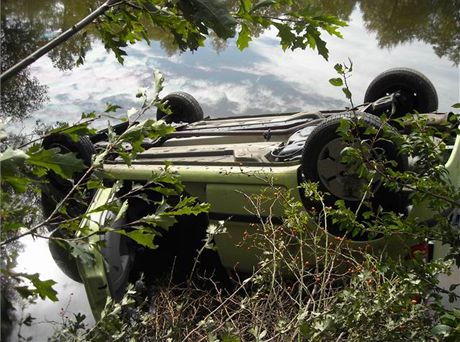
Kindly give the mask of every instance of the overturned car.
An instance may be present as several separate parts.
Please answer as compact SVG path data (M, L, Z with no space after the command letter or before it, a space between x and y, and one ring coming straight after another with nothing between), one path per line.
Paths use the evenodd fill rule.
M151 190L143 191L142 185L149 181L154 174L162 174L166 167L169 172L178 176L184 186L184 193L210 205L208 213L179 216L177 223L154 239L159 248L149 252L124 235L111 232L89 238L105 241L100 251L94 250L94 262L90 265L75 259L59 246L51 245L52 254L63 271L72 278L84 283L91 306L96 316L103 308L108 296L120 298L134 273L150 273L154 275L170 270L173 264L179 279L192 268L209 226L225 226L227 232L214 235L217 254L203 255L211 265L251 273L257 266L261 250L243 248L241 243L248 231L254 230L258 224L268 219L275 224L283 221L283 207L275 200L256 214L250 210L252 197L263 192L276 199L276 189L285 189L308 210L315 209L315 202L309 198L301 184L307 181L317 183L320 190L327 194L323 202L331 207L338 199L357 212L363 197L368 197L373 210L393 211L405 216L408 212L408 202L405 190L385 187L377 177L370 184L372 195L365 194L363 190L368 181L356 173L342 158L347 143L338 131L343 120L359 120L379 132L383 124L379 117L383 113L397 117L410 112L426 113L434 122L445 120L447 115L437 114L437 96L434 87L424 75L409 69L392 69L378 76L369 86L362 105L348 109L247 116L216 119L205 118L199 103L189 94L179 92L165 96L173 113L168 115L159 109L156 117L175 125L175 132L158 140L144 142L144 151L129 165L118 155L104 160L105 188L98 190L86 199L88 216L80 224L90 229L110 224L112 228L121 229L147 215L155 214L162 195ZM347 243L356 248L364 247L396 257L404 257L418 241L395 234L389 237L375 236L347 236ZM96 149L103 144L108 131L101 131L94 136L82 138L79 142L73 142L62 135L48 136L44 142L45 148L58 147L62 150L75 152L89 165ZM394 171L406 171L410 166L406 156L399 151L397 145L386 138L371 147L370 158L385 158L392 161ZM50 213L59 201L58 193L66 186L52 178L43 194L44 213ZM115 218L111 210L94 210L127 193L135 194L129 201L125 216ZM333 237L344 237L347 233L332 223L321 233ZM456 177L458 153L453 153L446 166ZM122 132L128 124L122 124L114 129ZM365 138L369 133L358 129L358 134ZM418 214L415 207L410 214Z

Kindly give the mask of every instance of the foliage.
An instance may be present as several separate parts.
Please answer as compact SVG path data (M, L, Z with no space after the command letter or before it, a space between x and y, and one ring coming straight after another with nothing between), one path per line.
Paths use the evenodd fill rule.
M393 47L407 41L411 41L415 38L432 45L435 52L440 57L445 56L455 65L460 64L460 49L458 45L460 23L456 9L460 4L458 0L449 1L434 3L428 0L418 1L408 1L401 3L396 0L388 1L374 1L364 0L359 2L361 6L366 27L370 30L377 33L378 42L381 47ZM411 17L411 22L401 19Z
M253 33L251 28L259 27L263 29L274 27L278 30L278 36L283 49L311 48L317 49L319 54L327 59L329 54L326 45L320 34L323 30L331 35L342 37L338 29L346 24L333 16L319 14L307 7L300 10L293 10L294 2L290 0L274 1L260 1L254 3L250 0L241 1L237 10L231 13L223 1L200 0L175 2L143 0L134 5L128 2L125 6L116 7L98 21L97 26L106 47L114 52L118 60L122 63L126 45L144 39L149 42L147 27L141 24L145 21L162 28L165 32L171 32L178 47L182 50L195 50L202 45L211 29L220 39L226 39L234 37L239 26L237 45L241 50L247 47ZM272 14L266 10L271 8L276 9L285 9Z
M97 173L107 155L117 152L127 163L145 148L140 144L145 138L156 139L174 130L161 122L146 120L136 123L137 117L153 106L161 104L158 95L162 87L162 76L156 73L152 98L145 94L143 106L134 116L135 124L130 124L125 132L117 135L109 126L108 143L106 147L95 159L94 163L88 168L73 152L63 153L57 148L46 149L36 142L24 145L19 148L8 147L0 156L2 180L2 217L5 221L2 232L2 240L0 244L4 247L27 235L38 237L44 237L42 230L50 224L54 232L51 238L61 239L60 236L73 236L78 229L78 221L86 215L75 220L68 206L71 199L76 198L88 188L104 186L95 179L86 183L82 180L86 177L74 179L76 173L88 175ZM26 201L18 202L26 191L39 193L49 181L50 172L73 185L68 193L64 192L54 211L47 217L31 226L27 226L27 215L20 214L33 208L33 204ZM183 199L175 206L164 205L159 207L158 220L143 221L141 225L136 225L136 230L131 232L119 231L120 234L124 234L139 242L150 246L155 235L154 227L160 225L165 229L163 222L165 217L169 218L169 224L174 223L174 216L184 214L197 214L206 210L207 206L198 204L192 199ZM1 269L8 277L28 282L29 286L18 285L14 287L23 298L35 295L52 300L57 300L56 292L52 289L53 280L42 280L35 274L17 273L10 269ZM82 121L74 126L63 126L48 133L64 132L75 139L89 132L88 124L95 119L94 115L83 115ZM177 191L165 193L165 197L175 194L180 195L183 188L177 178L169 176L167 172L152 178L151 182L143 186L146 188L167 183L175 187ZM82 246L88 234L95 234L81 230L78 239L69 242L73 254L78 258L86 258ZM131 192L110 204L110 209L120 215L122 201L128 199ZM100 226L97 234L104 234L108 229ZM127 152L125 148L127 142L133 147ZM108 208L99 208L95 210L103 210Z
M223 287L210 278L206 287L192 283L173 286L159 282L147 290L140 279L119 303L109 302L99 323L94 328L71 330L77 322L73 318L66 321L61 329L56 330L53 341L112 339L116 341L141 340L149 339L170 341L193 340L226 341L306 340L321 341L360 341L364 339L375 341L403 341L408 340L453 341L458 337L459 310L445 310L438 304L437 275L448 271L452 263L443 261L426 262L421 254L408 261L389 259L384 255L378 257L350 248L345 238L326 238L323 219L305 211L303 205L292 199L290 193L283 189L271 188L266 192L250 198L253 207L248 209L254 214L262 212L260 205L277 202L284 206L284 221L281 225L272 223L271 218L261 218L261 223L251 227L241 242L241 248L260 251L259 268L252 274L234 276L232 286ZM313 184L305 184L319 199L323 196ZM317 264L309 264L308 254L316 255ZM326 208L329 214L336 209Z

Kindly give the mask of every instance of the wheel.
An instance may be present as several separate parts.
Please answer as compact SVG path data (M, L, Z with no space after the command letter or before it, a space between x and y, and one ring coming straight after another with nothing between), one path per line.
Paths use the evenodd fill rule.
M61 188L50 182L42 185L41 190L41 203L44 217L47 218L52 214L56 207L65 197L70 189ZM75 218L85 213L88 205L93 195L93 191L89 191L85 192L76 193L66 200L66 210L68 217ZM56 214L54 221L60 221L60 219L64 219L60 214Z
M332 207L337 200L344 200L347 207L356 211L365 195L364 188L369 185L370 189L367 199L371 202L372 209L376 211L380 208L386 211L392 211L401 213L406 211L406 202L403 195L394 192L384 186L378 176L371 182L367 179L359 177L350 164L346 164L341 161L343 149L347 146L337 131L343 119L354 121L359 119L364 124L352 126L354 136L359 137L361 145L365 141L370 141L374 136L365 132L368 125L380 131L383 124L376 116L365 113L343 113L327 118L312 131L305 143L302 154L301 166L304 179L318 183L321 191L325 193L325 204ZM402 171L407 170L407 159L404 155L400 154L396 145L387 139L376 139L370 148L366 159L371 160L385 158L396 162L395 170ZM304 202L307 208L314 207L321 211L321 204L304 197ZM341 234L334 225L330 225L333 233ZM395 135L398 133L390 127ZM376 136L381 137L380 132Z
M134 244L130 238L115 232L109 232L104 235L102 239L105 243L105 248L102 248L102 255L104 256L106 267L106 276L111 295L115 300L119 300L123 297L134 264L135 256L135 249ZM123 229L126 225L126 221L122 219L112 223L112 228L117 229ZM112 219L114 215L107 215Z
M58 148L61 153L75 152L77 157L81 159L88 168L91 164L92 156L95 152L94 146L87 136L81 136L78 142L73 141L69 136L63 133L56 133L44 138L42 145L45 149ZM42 189L42 195L41 200L44 214L47 218L53 212L56 206L67 194L71 190L73 186L72 182L59 176L52 171L49 171L46 176L47 183L43 184ZM86 209L87 205L82 203L89 203L93 193L90 191L77 196L72 196L67 203L67 212L70 217L75 217L84 213ZM84 171L74 174L74 181L78 182L85 173L85 169Z
M49 244L48 244L51 255L59 269L67 276L74 281L82 283L80 275L78 271L77 264L75 259L68 250L63 243L55 240L49 240Z
M438 98L436 90L430 80L423 74L415 70L407 68L395 68L386 71L376 77L369 85L365 93L364 102L373 102L387 95L398 92L396 110L392 117L400 117L408 113L412 113L416 111L420 113L426 113L438 110Z
M142 247L127 237L113 232L108 233L104 237L106 247L101 250L106 262L107 280L111 294L116 299L120 299L124 293L127 283L137 281L142 274L147 285L153 284L165 279L175 284L180 284L188 280L195 265L198 251L203 245L203 240L206 236L206 228L208 224L207 215L183 215L176 217L177 222L166 230L155 226L157 233L154 242L157 247L153 249ZM154 214L163 197L160 193L146 189L142 189L132 193L128 199L128 208L124 219L114 223L111 228L129 230L129 223L137 221L144 216ZM218 271L218 264L211 253L205 253L206 260L199 260L199 272L204 268ZM167 199L171 206L180 199L173 196ZM129 185L122 192L131 190Z
M92 156L95 152L95 149L90 139L86 136L81 136L78 141L73 141L70 136L64 133L56 133L48 136L43 139L42 145L44 149L59 148L62 153L75 152L78 158L79 158L83 161L86 166L91 166Z
M216 252L208 250L197 253L203 246L209 221L207 214L202 213L198 215L182 215L175 217L177 221L167 229L159 227L154 228L158 233L155 237L154 243L157 247L153 249L137 246L134 266L129 280L136 281L142 274L147 285L157 284L166 281L175 284L182 284L190 279L201 282L211 277L216 283L223 284L227 281L227 275ZM155 214L158 204L165 200L160 193L147 189L141 189L128 199L128 209L126 213L126 222L134 222L147 215ZM179 196L174 195L167 198L167 203L172 206L176 205L180 200ZM183 196L187 196L184 192Z
M100 238L104 241L105 246L101 251L106 263L107 271L106 275L109 288L113 298L117 300L121 299L124 293L134 261L135 251L129 238L114 232L107 232ZM52 256L59 269L66 275L73 280L78 282L82 282L80 275L78 271L77 262L75 258L65 246L63 243L51 239L49 242L49 248ZM111 224L112 228L117 229L122 229L126 224L125 220L119 220ZM109 212L105 217L105 223L113 218L113 214ZM61 232L55 232L54 236L62 237Z
M162 119L169 123L173 122L176 123L182 122L191 123L203 120L203 111L201 107L195 98L191 95L187 93L183 92L174 92L169 94L163 99L167 104L171 110L172 113L168 115L160 109L157 110L157 120Z

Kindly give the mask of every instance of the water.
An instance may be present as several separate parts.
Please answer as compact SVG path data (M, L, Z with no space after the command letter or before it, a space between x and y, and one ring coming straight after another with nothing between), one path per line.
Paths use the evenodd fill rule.
M124 66L119 65L113 55L106 52L101 43L95 43L93 49L88 53L85 66L64 72L52 68L50 59L44 58L33 65L32 71L49 89L50 100L43 109L34 113L34 117L47 121L77 119L82 111L103 110L106 102L118 103L126 110L136 105L135 96L137 89L151 84L153 70L161 70L166 79L163 95L176 90L186 91L195 96L204 109L205 114L214 117L271 112L284 112L303 109L323 109L340 108L346 105L342 92L328 83L329 79L336 76L333 66L336 62L347 62L350 58L355 66L350 85L356 102L362 102L365 90L374 77L386 69L394 67L409 67L421 71L432 81L438 92L441 111L449 111L450 106L458 101L459 91L459 71L448 59L437 57L430 46L418 41L404 44L391 49L379 49L375 35L364 30L361 12L357 8L350 17L350 26L342 30L345 39L329 38L330 62L324 60L313 51L283 51L279 48L275 32L267 32L251 44L248 50L240 52L231 41L228 48L218 54L210 48L204 48L196 52L169 56L154 42L151 47L142 43L128 49L128 55Z
M410 0L401 5L394 1L327 1L324 6L349 21L349 26L341 30L345 39L327 38L330 56L327 62L313 51L282 51L279 47L275 31L268 31L249 44L250 48L241 53L235 46L234 41L230 41L227 48L219 52L208 46L196 52L170 55L156 42L149 46L143 43L130 47L123 67L96 39L87 53L85 65L71 70L61 71L53 67L50 57L43 57L30 68L31 74L48 87L48 100L40 110L33 111L23 125L29 130L38 119L47 123L78 120L82 112L104 110L106 101L123 106L121 114L138 104L134 95L139 87L151 85L153 70L160 70L166 77L164 95L173 91L185 91L195 96L208 116L219 117L246 114L274 113L298 110L343 108L347 103L341 91L328 83L329 78L336 77L333 67L334 63L353 61L354 69L350 85L356 103L362 101L365 90L374 77L386 69L394 67L410 67L422 72L432 81L438 91L440 112L449 111L451 105L459 101L460 72L457 66L458 60L458 20L449 6L459 9L456 1L441 3L440 7L430 8L427 1L413 1L411 12L407 7ZM24 252L19 259L20 267L57 280L61 296L58 303L42 302L29 309L39 321L60 320L59 311L70 301L69 311L89 311L82 286L68 279L55 267L45 243L28 241ZM47 10L63 11L72 9L67 2L46 1L41 5L28 3L18 12L25 17ZM39 324L25 332L40 342L50 333L50 324ZM70 21L82 18L88 4L75 4L74 17L68 13L62 17ZM41 39L45 39L57 32L60 22L56 19L45 29ZM453 26L446 32L436 27L442 23ZM24 1L9 4L6 0L1 6L20 6ZM438 57L432 45L439 50L443 57Z

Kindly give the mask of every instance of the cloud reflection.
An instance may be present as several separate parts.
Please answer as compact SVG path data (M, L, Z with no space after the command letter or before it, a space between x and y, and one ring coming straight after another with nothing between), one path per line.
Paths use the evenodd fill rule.
M399 66L410 67L421 71L431 79L438 91L441 111L449 110L450 105L458 101L459 77L458 70L451 66L449 61L436 56L429 45L416 41L399 46L391 50L380 50L374 33L368 34L363 29L363 22L360 11L356 9L352 14L349 27L343 29L344 40L329 38L330 62L325 61L312 50L282 52L275 31L268 31L250 44L250 48L242 52L232 45L219 54L208 47L193 53L186 53L170 56L163 52L158 44L139 44L129 48L124 67L119 64L112 54L106 52L101 43L95 42L84 65L71 71L61 72L52 68L49 59L43 58L33 66L32 71L45 84L49 85L50 102L46 107L35 114L34 119L40 118L48 122L58 120L77 120L83 111L103 110L106 102L116 103L126 109L136 106L135 92L140 87L148 86L151 82L153 69L161 70L166 78L163 96L172 91L186 91L195 96L205 110L205 114L213 117L308 110L342 108L347 104L341 91L328 83L328 79L335 76L333 63L353 60L354 70L350 84L356 104L362 101L367 86L376 75L389 68Z

